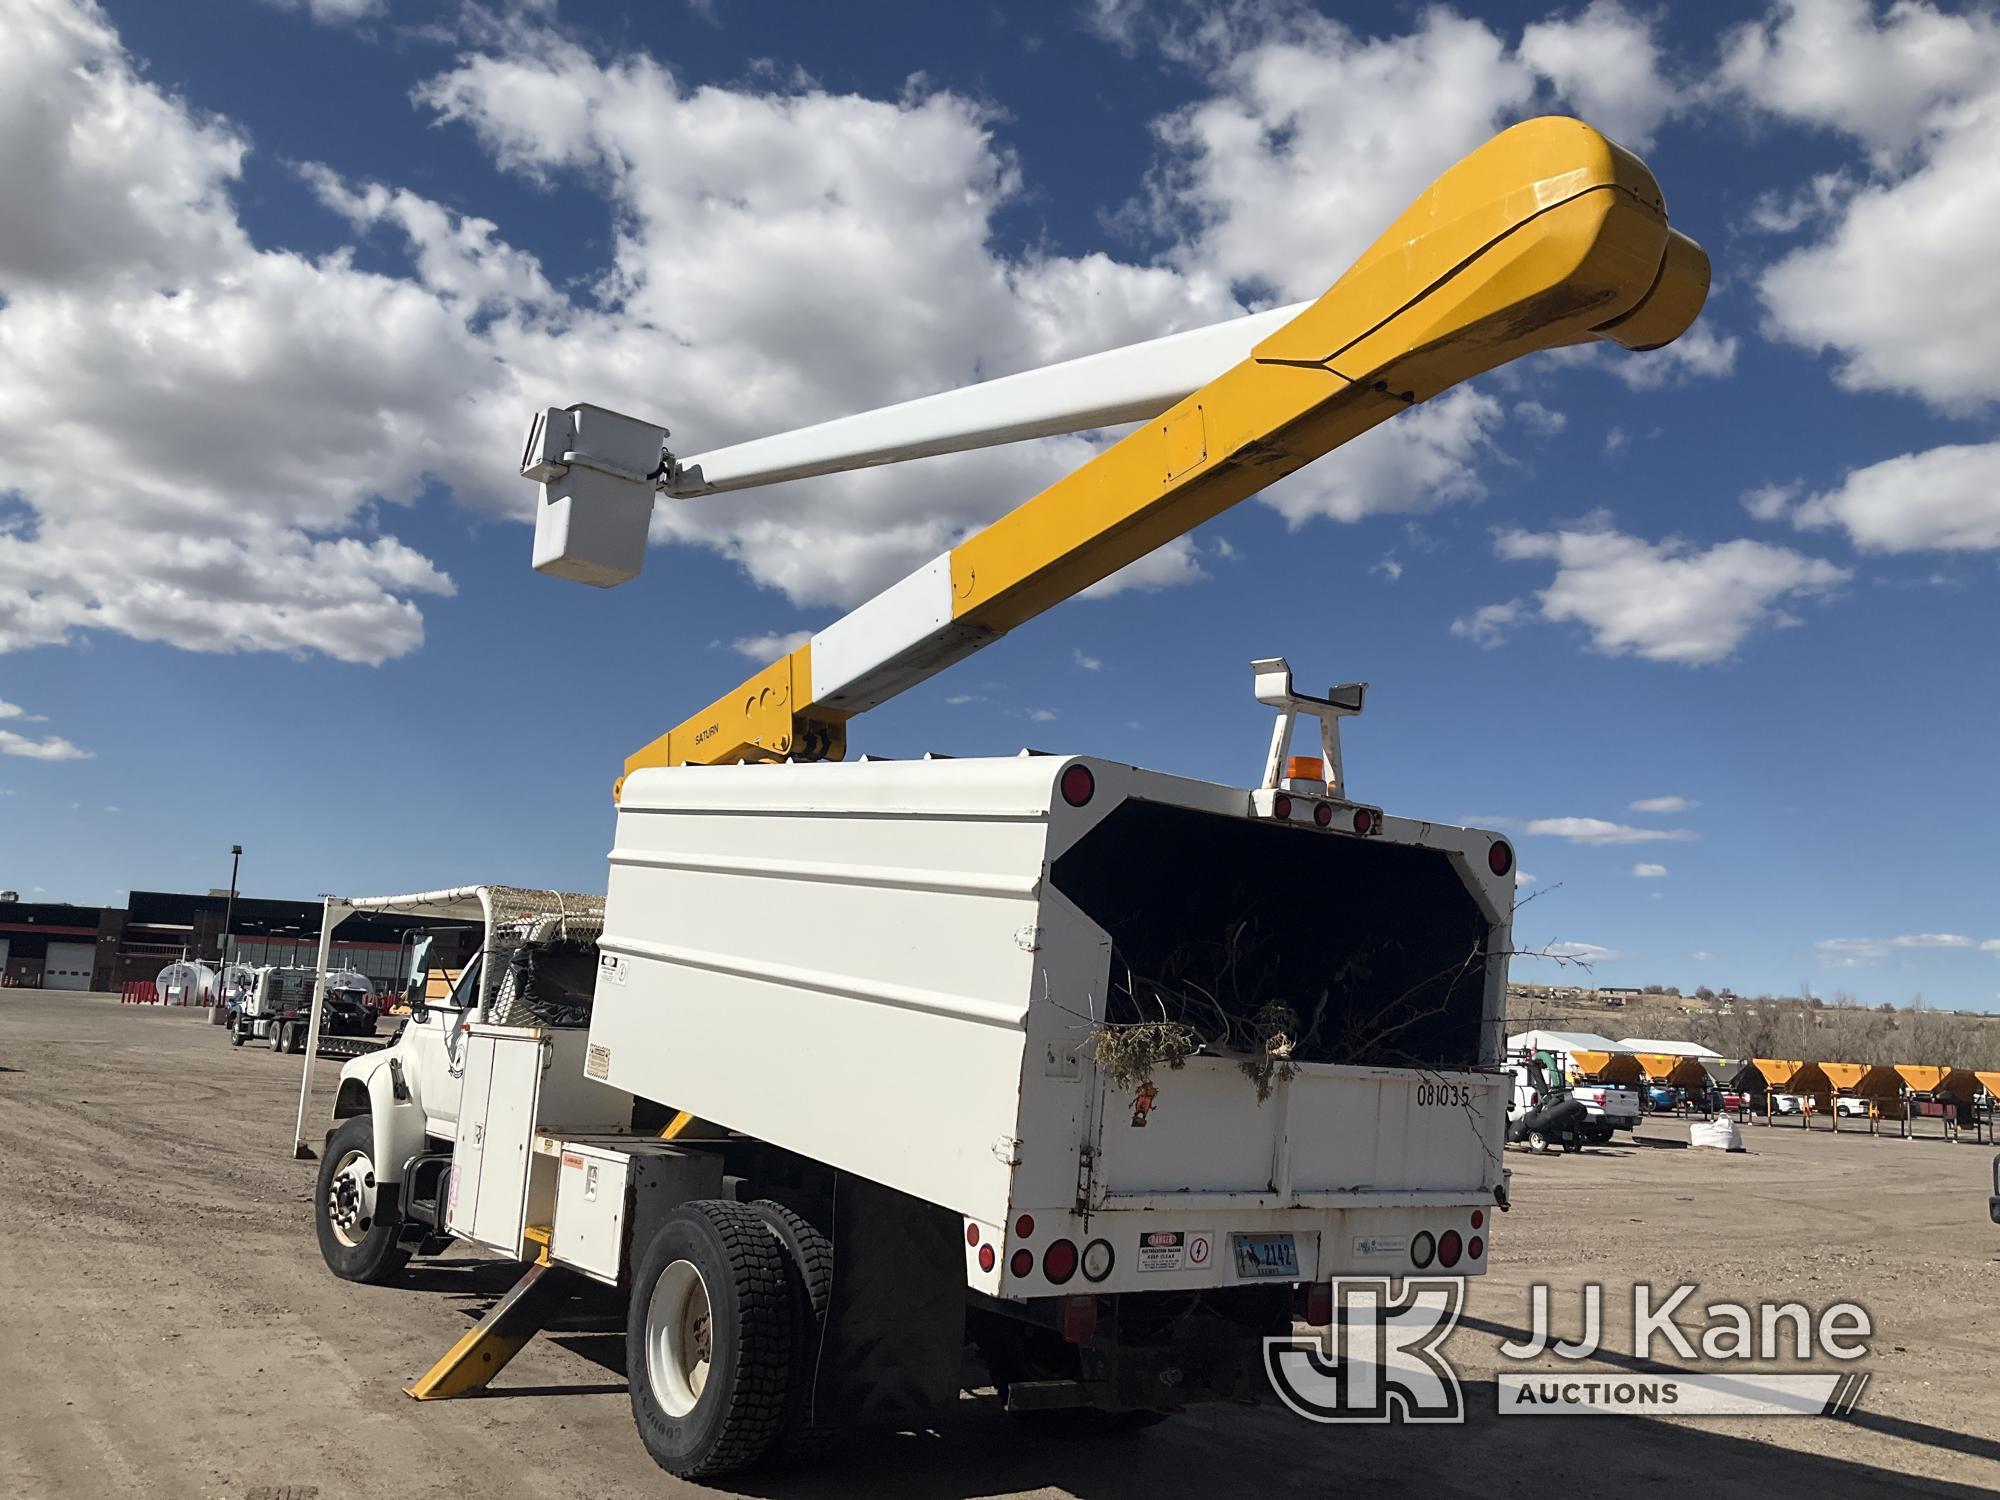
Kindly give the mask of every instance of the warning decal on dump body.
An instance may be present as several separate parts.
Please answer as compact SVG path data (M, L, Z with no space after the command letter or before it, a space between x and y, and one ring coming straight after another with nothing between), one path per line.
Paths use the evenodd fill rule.
M1386 1235L1356 1236L1351 1243L1354 1256L1362 1258L1374 1258L1387 1257L1400 1260L1409 1258L1411 1241L1409 1236Z
M611 1052L608 1046L594 1043L588 1046L584 1072L587 1077L601 1081L608 1080L611 1057Z
M622 985L626 983L627 974L625 960L622 956L608 953L599 953L599 976L601 981Z
M1137 1268L1140 1272L1157 1272L1179 1270L1185 1265L1187 1235L1182 1231L1153 1231L1140 1235Z

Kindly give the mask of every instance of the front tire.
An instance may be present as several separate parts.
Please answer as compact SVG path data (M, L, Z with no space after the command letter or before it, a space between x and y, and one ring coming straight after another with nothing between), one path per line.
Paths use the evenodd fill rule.
M349 1118L331 1136L318 1173L315 1200L315 1227L322 1256L331 1272L344 1280L380 1285L392 1279L408 1263L408 1253L398 1244L402 1225L399 1184L379 1181L371 1117L365 1114Z
M712 1477L744 1469L762 1458L785 1428L795 1335L795 1309L784 1247L771 1225L749 1205L723 1200L697 1200L669 1213L642 1257L632 1287L627 1329L627 1369L635 1424L651 1456L663 1469L681 1478Z

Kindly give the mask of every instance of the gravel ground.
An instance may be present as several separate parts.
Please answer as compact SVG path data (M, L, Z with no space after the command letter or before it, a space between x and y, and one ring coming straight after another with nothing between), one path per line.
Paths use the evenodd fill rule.
M807 1469L751 1476L748 1494L907 1496L1414 1493L1430 1497L1523 1495L1657 1483L1711 1496L2000 1493L2000 1228L1985 1221L1989 1148L1751 1127L1743 1157L1682 1149L1685 1126L1654 1121L1641 1133L1659 1143L1546 1158L1512 1153L1516 1207L1495 1226L1493 1274L1472 1283L1466 1321L1446 1346L1467 1390L1466 1427L1314 1427L1276 1407L1203 1407L1147 1434L1088 1446L1035 1441L977 1394L934 1431L850 1441ZM400 1393L507 1285L509 1268L455 1255L419 1268L405 1288L361 1288L333 1280L320 1263L310 1229L311 1164L288 1159L299 1060L232 1048L195 1013L124 1007L109 999L7 989L0 1002L0 1495L315 1500L516 1494L590 1498L690 1491L652 1467L630 1425L614 1306L587 1307L521 1354L489 1397L419 1406ZM1524 1324L1534 1281L1551 1284L1557 1331L1574 1331L1584 1282L1604 1285L1609 1347L1628 1352L1631 1286L1701 1283L1694 1306L1725 1298L1860 1302L1874 1317L1862 1407L1850 1419L1499 1418L1493 1381L1499 1341Z

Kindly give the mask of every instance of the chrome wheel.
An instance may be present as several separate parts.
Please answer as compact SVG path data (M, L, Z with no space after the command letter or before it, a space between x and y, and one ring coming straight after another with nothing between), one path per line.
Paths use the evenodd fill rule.
M372 1160L366 1152L349 1149L336 1163L328 1193L328 1218L333 1234L342 1245L352 1248L359 1246L374 1224L377 1199L377 1182Z
M712 1349L711 1307L706 1286L693 1262L684 1259L671 1262L657 1278L648 1306L645 1344L647 1376L655 1400L666 1414L684 1418L699 1403L709 1372Z

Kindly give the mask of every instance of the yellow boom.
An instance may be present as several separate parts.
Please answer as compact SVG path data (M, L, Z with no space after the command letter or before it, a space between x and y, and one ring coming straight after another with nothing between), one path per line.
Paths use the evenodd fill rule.
M1697 243L1669 228L1662 193L1643 162L1579 120L1535 118L1504 131L1440 176L1338 281L1243 360L953 550L935 568L935 603L923 604L920 574L864 605L819 639L825 658L833 630L845 629L839 679L825 660L817 693L813 643L793 651L628 758L625 768L842 756L848 720L1403 410L1473 376L1535 351L1601 338L1637 351L1666 345L1693 324L1708 291L1708 259ZM889 645L845 646L856 634L885 637ZM846 662L855 649L869 662L864 671Z

